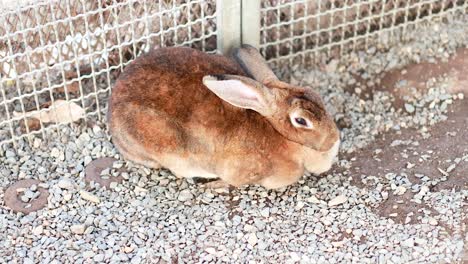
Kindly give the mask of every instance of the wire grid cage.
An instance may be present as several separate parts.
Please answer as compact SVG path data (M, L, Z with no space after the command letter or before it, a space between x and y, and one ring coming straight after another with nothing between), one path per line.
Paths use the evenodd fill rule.
M66 123L89 118L101 118L104 114L113 82L126 65L142 53L154 48L165 46L188 46L208 52L216 52L221 35L217 23L221 14L216 8L220 2L239 1L239 6L248 1L249 10L239 9L239 17L257 12L260 21L249 21L249 23L261 23L255 27L245 26L245 30L257 30L259 43L255 43L274 69L296 65L307 67L315 65L319 61L338 57L352 50L366 49L378 41L382 43L400 41L404 31L430 19L443 18L456 12L467 14L468 1L464 0L236 0L44 0L24 5L3 4L0 18L0 145L16 141L32 134L40 134ZM258 3L258 10L250 9L251 1Z
M215 1L196 0L186 1L172 1L130 0L120 1L98 0L50 0L2 11L0 20L0 144L12 142L32 134L42 133L47 129L57 128L61 124L87 118L93 116L102 117L112 84L119 72L137 56L153 47L172 46L188 46L209 52L216 51L216 32Z
M413 29L424 21L442 18L454 13L466 13L468 9L468 1L464 0L370 0L366 1L358 0L318 0L314 1L300 0L263 0L261 4L261 18L262 22L260 42L260 47L263 53L273 68L280 68L280 65L302 65L302 67L308 67L324 60L330 60L352 51L367 49L371 44L382 43L386 45L396 42L401 42L406 30Z

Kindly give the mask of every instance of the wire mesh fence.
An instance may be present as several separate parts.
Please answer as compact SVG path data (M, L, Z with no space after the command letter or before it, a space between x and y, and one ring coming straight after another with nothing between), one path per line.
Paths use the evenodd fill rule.
M114 79L124 67L140 54L154 47L184 45L210 52L216 50L216 32L215 1L194 0L190 1L164 1L136 0L118 1L94 0L66 0L64 1L44 1L6 11L0 15L0 92L0 144L13 141L31 134L43 132L45 128L50 129L62 124L95 115L100 119Z
M188 46L209 52L217 52L217 42L220 38L217 22L219 14L216 9L218 2L235 0L43 0L24 3L2 2L0 18L0 144L12 142L32 134L39 134L67 123L90 118L99 118L103 116L113 82L126 65L142 53L154 48L165 46ZM402 41L398 34L429 19L443 18L454 12L467 13L468 1L464 0L299 0L262 0L259 10L252 10L248 12L260 12L261 21L251 21L251 23L261 23L259 32L260 38L259 48L273 67L300 65L307 67L315 64L319 60L337 57L350 51L364 49L377 41L384 42Z
M315 1L299 0L264 0L261 6L261 16L262 20L260 48L274 69L281 64L310 66L324 58L328 60L338 57L350 51L363 50L368 48L370 44L383 43L387 45L396 41L404 41L399 37L404 35L405 30L411 29L426 20L441 18L456 12L467 13L468 1L462 0L371 0L367 1L355 0L319 0Z

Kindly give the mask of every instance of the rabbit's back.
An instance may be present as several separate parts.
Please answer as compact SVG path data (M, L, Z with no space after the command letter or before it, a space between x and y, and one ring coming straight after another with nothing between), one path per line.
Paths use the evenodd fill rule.
M226 57L213 54L208 54L195 50L187 48L160 48L152 51L138 58L126 68L117 81L114 90L114 98L120 101L151 102L157 104L164 100L177 99L178 104L174 105L166 103L164 104L158 104L158 108L165 107L171 107L171 109L166 109L174 111L180 108L186 109L191 107L194 101L208 99L212 93L202 85L202 80L203 76L217 74L234 74L245 75L237 63ZM184 98L190 98L190 100L184 100Z
M196 124L218 126L224 123L220 115L226 115L223 110L230 107L202 84L202 78L207 75L224 74L246 75L236 62L227 57L213 54L208 54L193 49L179 47L181 48L163 48L154 50L138 58L127 67L116 82L111 100L112 111L122 114L121 109L128 109L128 104L133 104L165 114L180 125L184 126ZM133 116L128 116L128 119L134 120ZM224 116L224 120L230 116L228 116Z

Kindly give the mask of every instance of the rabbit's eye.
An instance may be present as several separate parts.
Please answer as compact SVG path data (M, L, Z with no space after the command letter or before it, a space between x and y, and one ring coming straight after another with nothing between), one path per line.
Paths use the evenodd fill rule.
M295 122L303 126L307 126L307 122L304 118L298 117L296 119L295 117Z
M295 111L290 114L290 121L293 126L297 128L304 129L313 129L313 123L302 115L303 114L296 112L298 111Z

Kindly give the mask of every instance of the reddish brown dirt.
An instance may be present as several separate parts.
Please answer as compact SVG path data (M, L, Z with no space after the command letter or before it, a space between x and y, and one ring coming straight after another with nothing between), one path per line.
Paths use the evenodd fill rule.
M117 160L113 158L100 158L93 161L86 166L85 173L85 181L88 183L93 182L97 183L102 187L109 189L112 182L120 183L123 181L123 177L120 175L116 177L111 177L107 179L102 178L100 174L103 170L108 169L106 168L112 169L113 163ZM125 170L121 168L117 171L122 172Z
M389 172L404 172L410 176L410 180L417 182L418 177L414 177L415 174L423 174L433 179L444 176L438 169L439 168L446 170L448 166L452 164L455 158L460 158L468 153L468 103L464 100L455 102L450 108L449 119L439 123L429 128L430 137L425 139L415 129L403 129L400 134L394 133L389 133L383 134L379 137L369 146L349 156L348 158L357 158L351 170L355 174L362 174L382 177ZM436 190L453 188L457 190L468 188L468 163L462 161L458 165L449 175L448 180L435 186ZM392 147L390 145L395 140L405 141L409 140L418 142L419 146L409 145L400 145ZM411 168L405 168L408 162L415 165ZM375 149L382 149L381 153L375 155ZM420 157L425 154L430 156L425 160ZM452 160L452 162L445 162L448 160ZM402 156L406 154L407 158Z
M445 170L452 164L456 158L461 158L468 153L468 98L463 100L456 101L449 108L448 119L429 128L430 137L426 139L414 129L403 129L398 132L389 132L381 135L371 144L365 148L344 157L349 160L354 158L350 172L353 177L353 185L365 187L360 179L360 175L370 175L383 178L389 172L405 172L413 184L421 182L414 174L422 174L432 179L444 177L438 168ZM410 93L410 88L414 87L418 90L425 89L425 83L428 79L443 76L448 78L450 82L450 92L455 93L463 92L468 97L468 49L462 49L445 63L440 61L436 64L424 63L414 65L387 73L382 79L381 85L372 89L391 91L396 97L394 106L398 108L404 104L404 97ZM396 222L404 223L407 213L414 212L413 220L422 214L422 208L430 210L423 205L410 201L415 194L408 190L404 195L398 196L389 193L389 198L377 208L377 213L386 217L393 213L397 213ZM468 162L462 160L455 169L447 176L447 181L438 184L430 191L439 191L445 189L452 189L459 190L468 188ZM407 141L405 140L417 141L420 145L400 145L391 147L391 143L395 140ZM406 80L404 87L392 88L402 80ZM378 154L374 153L377 148L383 150ZM414 167L406 168L409 161ZM420 158L423 154L428 155L426 159Z
M22 202L18 196L18 189L22 189L31 187L33 185L38 185L42 182L32 179L24 179L26 180L21 180L9 186L5 191L4 199L5 201L5 205L13 211L16 212L21 212L25 214L29 214L29 213L37 211L47 206L49 193L45 188L38 186L38 190L41 194L39 196L28 203ZM27 207L28 204L31 207Z
M444 177L438 168L445 170L452 163L455 158L460 158L468 153L468 105L465 100L457 102L451 107L448 120L438 123L430 128L431 137L424 139L415 129L402 129L401 134L393 133L383 134L374 142L366 148L347 157L348 159L355 158L350 171L353 176L353 183L358 186L364 187L359 175L370 175L384 178L387 173L394 172L405 172L412 183L421 182L414 174L422 174L432 179ZM410 201L414 194L408 190L403 196L396 196L390 193L388 199L377 209L380 215L388 217L389 214L398 213L397 222L403 222L407 214L412 212L417 216L419 210L424 206ZM459 190L468 188L468 162L461 161L458 165L449 175L447 181L437 184L431 191L439 191L443 189L452 189ZM390 146L394 140L409 140L418 142L419 146L407 145ZM422 154L430 155L426 160L421 158ZM375 149L382 149L381 153L375 155ZM415 165L411 168L407 168L408 162ZM400 205L397 201L403 201ZM405 153L408 157L404 157Z
M426 89L425 85L428 80L432 78L437 78L443 76L448 78L450 83L448 92L455 94L462 92L468 95L468 47L462 49L458 49L456 53L446 61L438 60L434 63L425 62L418 64L412 64L402 69L397 69L383 73L383 75L378 77L380 80L380 84L374 84L363 91L360 95L363 99L368 99L372 97L374 91L390 91L395 97L394 107L401 108L404 104L404 97L412 93L411 88L415 88L420 91ZM366 83L367 81L358 76L354 76L359 84ZM346 88L348 92L353 93L355 86L350 86ZM403 85L399 82L406 81ZM397 83L400 87L396 90Z
M391 91L396 97L396 106L401 106L404 100L403 97L410 94L410 90L408 88L413 87L419 90L425 90L425 84L429 79L444 76L448 77L450 81L450 88L449 92L454 93L464 92L468 94L468 49L459 49L456 53L445 62L439 60L435 63L430 63L426 62L418 64L412 64L403 69L394 70L385 74L381 80L381 85L374 88L377 90ZM394 90L395 85L402 80L406 81L405 86Z

